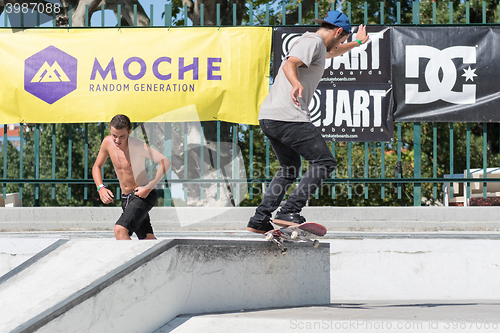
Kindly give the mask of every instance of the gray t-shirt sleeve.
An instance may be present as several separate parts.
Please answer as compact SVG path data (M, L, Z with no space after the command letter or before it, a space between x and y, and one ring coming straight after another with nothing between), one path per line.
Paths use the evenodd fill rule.
M309 67L311 63L315 60L315 57L318 53L316 49L318 47L318 43L317 39L309 37L302 37L296 42L290 50L287 55L287 59L292 56L298 58L303 62L306 67Z
M291 96L292 86L283 71L283 67L287 60L283 61L276 77L273 85L269 94L260 108L259 119L268 119L292 122L310 122L309 104L313 97L314 92L324 72L326 48L321 36L315 33L307 32L299 38L291 48L286 57L295 57L301 60L304 65L297 67L297 76L304 89L300 101L300 107L294 104Z

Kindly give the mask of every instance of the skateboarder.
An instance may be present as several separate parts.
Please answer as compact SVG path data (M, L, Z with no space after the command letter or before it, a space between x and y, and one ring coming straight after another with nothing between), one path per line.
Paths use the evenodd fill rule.
M329 11L324 20L312 20L322 25L315 33L306 32L294 43L282 63L270 92L260 109L259 122L262 130L270 141L280 164L280 168L274 177L264 195L261 203L247 225L247 230L258 233L264 233L273 229L271 222L271 214L276 210L287 191L299 175L301 164L301 156L310 162L310 166L298 185L275 217L274 223L280 226L296 225L306 221L300 213L309 198L332 172L336 166L336 162L320 133L311 122L308 106L324 71L325 59L340 55L368 41L365 26L360 25L357 34L357 40L344 44L351 32L351 26L347 16L337 11Z
M144 142L129 136L132 129L131 122L127 116L119 114L113 117L110 123L110 135L104 138L92 170L93 178L96 185L101 201L105 204L113 202L114 195L103 183L101 169L109 155L120 183L123 213L115 224L114 231L117 240L129 239L134 231L139 239L156 239L150 221L149 212L154 206L157 200L156 185L165 175L171 164L167 158ZM159 165L155 177L150 180L145 169L145 157Z

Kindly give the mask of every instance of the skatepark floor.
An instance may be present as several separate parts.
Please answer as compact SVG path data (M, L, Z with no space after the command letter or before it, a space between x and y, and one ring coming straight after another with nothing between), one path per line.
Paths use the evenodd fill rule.
M468 301L462 302L430 301L372 302L362 302L333 303L327 306L318 306L294 308L287 308L190 316L189 315L179 316L154 333L183 333L201 331L208 333L214 333L224 331L244 333L249 332L405 332L498 332L500 328L500 302Z
M500 300L429 300L421 299L412 301L406 300L399 301L395 300L336 302L333 298L331 304L306 307L255 310L199 315L180 315L154 333L173 332L177 333L192 332L236 332L240 333L253 332L427 332L500 332ZM345 233L329 233L323 241L332 242L339 238L353 239L371 237L377 239L388 237L393 238L429 238L488 239L495 240L500 239L500 233L387 233ZM20 238L33 240L99 238L114 238L113 232L46 232L0 233L0 241ZM177 238L202 238L258 240L264 238L259 235L241 231L227 232L214 232L156 232L158 239Z

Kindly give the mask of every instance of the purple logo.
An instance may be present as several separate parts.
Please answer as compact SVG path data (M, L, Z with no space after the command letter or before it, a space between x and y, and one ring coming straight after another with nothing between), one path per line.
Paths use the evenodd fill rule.
M49 104L52 104L76 89L77 85L77 59L53 46L50 46L26 59L25 62L24 85L26 91L39 98Z

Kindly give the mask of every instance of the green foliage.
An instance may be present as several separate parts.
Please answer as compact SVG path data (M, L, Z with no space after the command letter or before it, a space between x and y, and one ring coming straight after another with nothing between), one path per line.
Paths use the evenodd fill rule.
M334 184L325 183L315 196L310 199L309 206L387 206L400 205L401 201L397 194L395 185L390 183L356 183L356 178L364 178L377 179L394 177L397 160L398 143L396 141L387 143L335 143L334 150L338 164L333 177ZM462 173L468 165L472 168L481 168L483 164L483 133L486 133L487 142L494 141L498 143L498 124L470 124L470 146L467 148L467 123L453 123L451 132L449 123L421 123L421 178L434 178L434 169L438 178L442 178L453 169L453 173ZM81 124L40 124L39 129L40 142L39 179L92 179L91 169L100 146L101 136L100 126L96 124L87 124L88 148L87 173L85 173L85 126ZM238 143L244 159L248 178L269 182L279 168L279 164L271 147L258 126L240 125L237 133ZM84 198L85 185L69 185L65 182L54 185L46 184L39 185L39 199L37 204L41 206L97 206L101 205L93 184L87 186L87 199ZM412 123L402 123L400 143L403 178L414 178L414 136ZM23 162L22 179L35 179L35 129L29 126L29 132L24 132ZM20 152L8 142L6 179L20 179ZM24 205L29 206L35 204L35 185L27 184L7 184L7 193L22 191ZM429 184L425 183L422 187L422 196L426 203L431 204L440 202L442 197L442 183ZM250 188L254 196L249 195L240 205L245 206L254 206L260 204L262 192L266 189L260 183L256 183ZM487 145L487 167L499 166L498 150L494 154ZM107 162L104 168L104 179L116 179L111 162ZM406 205L413 205L410 195L402 194ZM352 178L349 184L334 181L338 179ZM69 170L69 147L71 141L71 178ZM407 184L406 189L409 194L413 194L413 184ZM302 173L309 167L307 161L303 161ZM0 175L4 176L3 163L0 163ZM56 141L54 161L52 140ZM111 185L111 188L116 195L116 186ZM382 166L382 153L385 161ZM250 163L253 167L250 176ZM471 154L466 154L468 148Z
M285 2L278 0L261 0L251 1L253 12L249 11L251 3L239 0L233 0L225 2L218 2L221 6L221 25L233 25L232 5L237 4L237 24L247 24L252 21L256 25L283 25L283 4L285 4L285 21L286 25L300 24L299 6L301 6L302 25L314 25L312 21L315 17L324 17L329 10L339 10L351 16L352 25L363 24L413 24L413 0L392 1L358 0L333 2L324 0L315 1L305 0L300 1L296 0ZM430 24L467 23L467 6L469 6L469 23L499 23L499 3L494 1L473 0L468 2L459 0L447 1L423 0L418 2L419 8L419 18L421 24ZM172 0L167 2L172 4L172 15L173 25L184 26L183 5L182 0ZM193 21L192 13L194 6L199 5L188 1L188 15ZM205 16L208 20L210 15L215 15L215 11L207 12ZM211 5L207 3L205 7L207 8ZM399 17L398 14L398 3L399 5ZM318 9L316 14L316 5Z
M172 25L175 26L184 26L184 19L181 14L183 7L182 0L172 0L167 2L172 5L171 7ZM166 15L165 11L162 15L162 19Z
M309 206L399 206L403 198L405 206L413 206L413 184L405 184L405 191L398 194L398 189L394 183L356 183L356 178L368 178L373 179L394 178L398 155L397 134L394 142L380 143L335 143L334 153L338 164L334 174L309 201ZM467 123L454 123L450 132L450 123L421 123L421 178L442 178L453 169L453 173L463 173L469 162L470 168L481 168L483 164L483 124L470 124L470 155L467 157ZM270 146L267 159L266 141L258 126L253 126L253 177L270 180L279 168L279 164ZM400 143L401 147L402 178L414 178L414 132L412 123L402 123ZM422 183L422 198L423 204L433 205L442 203L442 183ZM245 158L248 178L250 159L250 127L241 126L240 130L239 145ZM261 202L264 189L260 183L252 186L254 196L243 201L241 206L256 206ZM487 166L491 167L499 165L499 157L491 153L488 147ZM498 125L488 124L488 130L496 130L498 138ZM335 182L336 178L345 179L352 179L348 184L344 182ZM302 173L306 172L309 164L303 160ZM436 141L434 137L434 127L436 127ZM452 151L450 138L453 134ZM269 179L265 167L269 168ZM385 159L382 166L382 153ZM397 133L397 124L395 124L395 133ZM265 165L269 158L269 166ZM349 150L351 162L349 165ZM288 194L294 189L293 185Z
M355 0L348 2L342 2L341 11L348 15L349 11L349 3L351 7L351 21L353 25L360 24L386 24L407 23L412 23L412 1L406 0L400 1L400 17L398 17L397 2L391 1L376 1L372 0L366 1ZM383 7L383 19L382 16L382 9Z
M33 126L27 126L28 130L23 133L24 143L23 150L22 179L56 179L60 180L73 179L92 179L91 170L100 147L101 135L100 125L94 124L87 124L88 132L86 136L85 124L39 124L37 129ZM35 184L31 183L19 184L10 184L6 187L8 192L22 192L23 205L28 206L98 206L102 205L96 192L94 184L85 185L69 184L63 181L56 184ZM20 179L20 152L13 147L9 149L7 178ZM111 163L106 163L104 170L104 179L116 178ZM86 137L88 137L88 148L87 171L85 174L85 147ZM35 143L37 132L39 136L39 153L38 164ZM38 165L38 178L36 172L35 165ZM87 195L85 200L85 190Z
M0 164L0 177L8 179L19 179L19 162L16 164L8 162L11 161L19 161L19 153L15 147L13 146L11 142L7 141L7 143L1 146L2 150L0 156L2 162ZM6 193L11 193L18 192L18 185L10 183L6 185ZM3 154L5 153L4 149L5 145L7 149L6 151L6 155ZM6 165L6 168L3 166Z
M338 9L350 16L352 24L411 24L413 20L413 2L408 0L398 2L390 1L318 1L316 12L315 2L307 0L297 1L258 0L251 2L253 11L249 12L250 2L233 0L221 3L221 25L233 25L233 3L237 8L237 24L272 25L293 24L313 25L312 18L325 16L328 10ZM479 168L483 166L483 133L487 133L487 167L499 166L499 126L491 124L470 124L470 146L467 148L467 124L459 123L453 124L453 139L450 143L450 123L421 123L421 178L443 177L451 172L461 174L466 167ZM91 170L99 149L103 134L100 124L88 124L86 132L84 124L40 124L39 129L39 179L92 179ZM413 123L401 123L401 138L396 137L394 143L335 143L334 148L338 166L335 172L335 178L385 178L393 178L398 159L397 139L401 144L401 159L404 178L414 178L414 142ZM366 206L387 206L400 204L395 185L375 183L361 184L354 181L348 183L324 184L316 196L310 199L309 205ZM459 0L445 1L422 0L418 2L420 24L430 24L469 23L499 23L499 3L494 1L486 2L476 0L465 2ZM39 184L38 189L38 199L35 203L35 186L31 184L6 184L7 193L22 191L24 205L57 206L101 206L94 185L72 185L62 182L55 185ZM279 163L258 126L239 125L238 142L245 160L248 178L270 180L279 168ZM9 179L35 179L35 126L24 126L30 130L24 133L22 177L20 173L20 152L9 143L6 144L6 154L1 153L0 176ZM422 198L431 205L442 199L442 183L422 184ZM172 23L178 26L184 26L183 4L181 0L168 0L172 7ZM259 182L251 186L252 193L241 203L245 206L254 206L260 203L264 188ZM107 162L104 168L104 179L116 179L111 163ZM205 15L205 21L214 21L213 10ZM403 193L406 205L413 205L411 197ZM193 19L193 6L188 5L188 16ZM407 193L413 193L413 184L406 184ZM308 163L303 162L303 172L307 171ZM85 154L85 142L88 142L88 154ZM285 22L283 22L283 5L285 5ZM112 185L111 189L116 194L117 187ZM85 172L85 155L88 159ZM434 127L438 132L434 138ZM250 176L250 163L253 170Z

